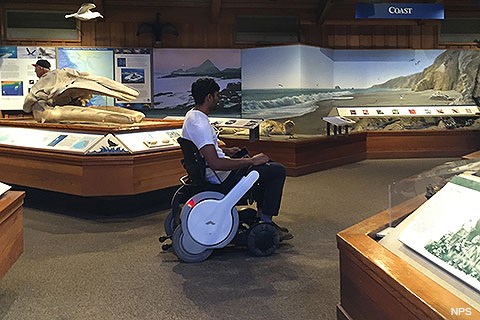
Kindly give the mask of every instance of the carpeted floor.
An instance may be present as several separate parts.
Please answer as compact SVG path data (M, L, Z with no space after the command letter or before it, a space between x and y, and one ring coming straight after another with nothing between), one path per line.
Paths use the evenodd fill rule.
M133 197L88 199L37 190L28 190L24 212L25 252L0 283L0 319L38 320L67 319L238 319L335 319L335 306L339 300L339 269L335 235L340 231L386 208L388 203L387 185L391 183L421 172L443 163L449 159L405 159L401 160L369 160L300 177L288 177L285 188L281 214L276 221L292 230L296 238L281 246L273 256L265 258L254 258L245 251L234 248L217 249L207 261L197 264L180 264L172 252L162 252L158 238L163 232L163 224L174 188Z

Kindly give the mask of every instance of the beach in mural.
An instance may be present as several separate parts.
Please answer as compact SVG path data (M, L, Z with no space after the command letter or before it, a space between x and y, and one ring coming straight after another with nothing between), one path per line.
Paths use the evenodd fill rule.
M242 105L242 111L243 117L248 118L279 119L290 117L299 117L313 112L320 108L327 114L329 110L323 110L321 102L336 100L353 100L353 95L359 90L342 90L320 89L247 89L242 91L243 96Z
M282 120L291 119L296 123L296 133L315 134L325 134L326 124L321 118L330 115L336 115L335 107L376 106L401 106L474 105L471 98L477 70L480 63L480 54L475 51L415 50L333 50L304 46L287 46L271 48L255 48L242 51L242 117L247 118L257 118Z
M222 49L217 50L195 49L159 49L154 51L154 108L156 112L165 115L182 116L195 104L190 93L192 83L200 77L213 77L220 86L220 103L214 115L219 116L241 117L241 83L240 50Z
M448 101L433 101L429 98L436 93L433 89L418 93L403 89L349 89L345 90L337 89L282 89L243 90L242 113L242 118L273 119L278 121L293 120L296 124L296 133L305 134L326 134L326 124L321 117L336 115L336 107L376 106L374 105L406 107L413 105L446 105ZM449 91L450 97L458 96L457 92Z

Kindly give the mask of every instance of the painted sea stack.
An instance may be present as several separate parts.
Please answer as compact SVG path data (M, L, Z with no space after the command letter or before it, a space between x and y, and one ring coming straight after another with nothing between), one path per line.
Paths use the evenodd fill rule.
M203 77L210 77L215 79L220 86L220 100L219 105L216 111L217 116L230 116L239 117L241 113L241 92L242 86L241 81L240 50L235 50L225 49L212 51L208 50L195 49L189 50L177 50L164 49L154 51L155 76L154 89L154 108L164 115L175 115L182 116L193 106L194 102L190 94L191 84L197 79Z

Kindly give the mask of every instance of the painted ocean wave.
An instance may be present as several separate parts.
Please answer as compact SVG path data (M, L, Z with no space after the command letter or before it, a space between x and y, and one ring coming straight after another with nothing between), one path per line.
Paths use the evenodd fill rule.
M245 118L255 118L274 119L301 116L314 111L319 107L315 102L336 99L351 99L352 92L348 90L339 91L335 90L307 93L300 93L297 89L297 92L290 90L290 95L285 95L278 91L275 96L271 91L265 90L263 93L259 91L253 93L244 93L242 104L242 113ZM258 99L266 95L271 99Z

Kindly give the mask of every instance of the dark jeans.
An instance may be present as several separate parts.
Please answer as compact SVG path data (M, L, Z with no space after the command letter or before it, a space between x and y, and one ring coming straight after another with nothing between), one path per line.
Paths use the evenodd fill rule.
M244 175L253 170L256 170L260 175L256 184L254 185L253 190L254 197L257 203L257 208L262 210L262 214L274 216L278 215L280 207L286 175L285 167L281 164L272 161L262 165L250 167L232 171L225 181L224 183L229 186L229 190Z

